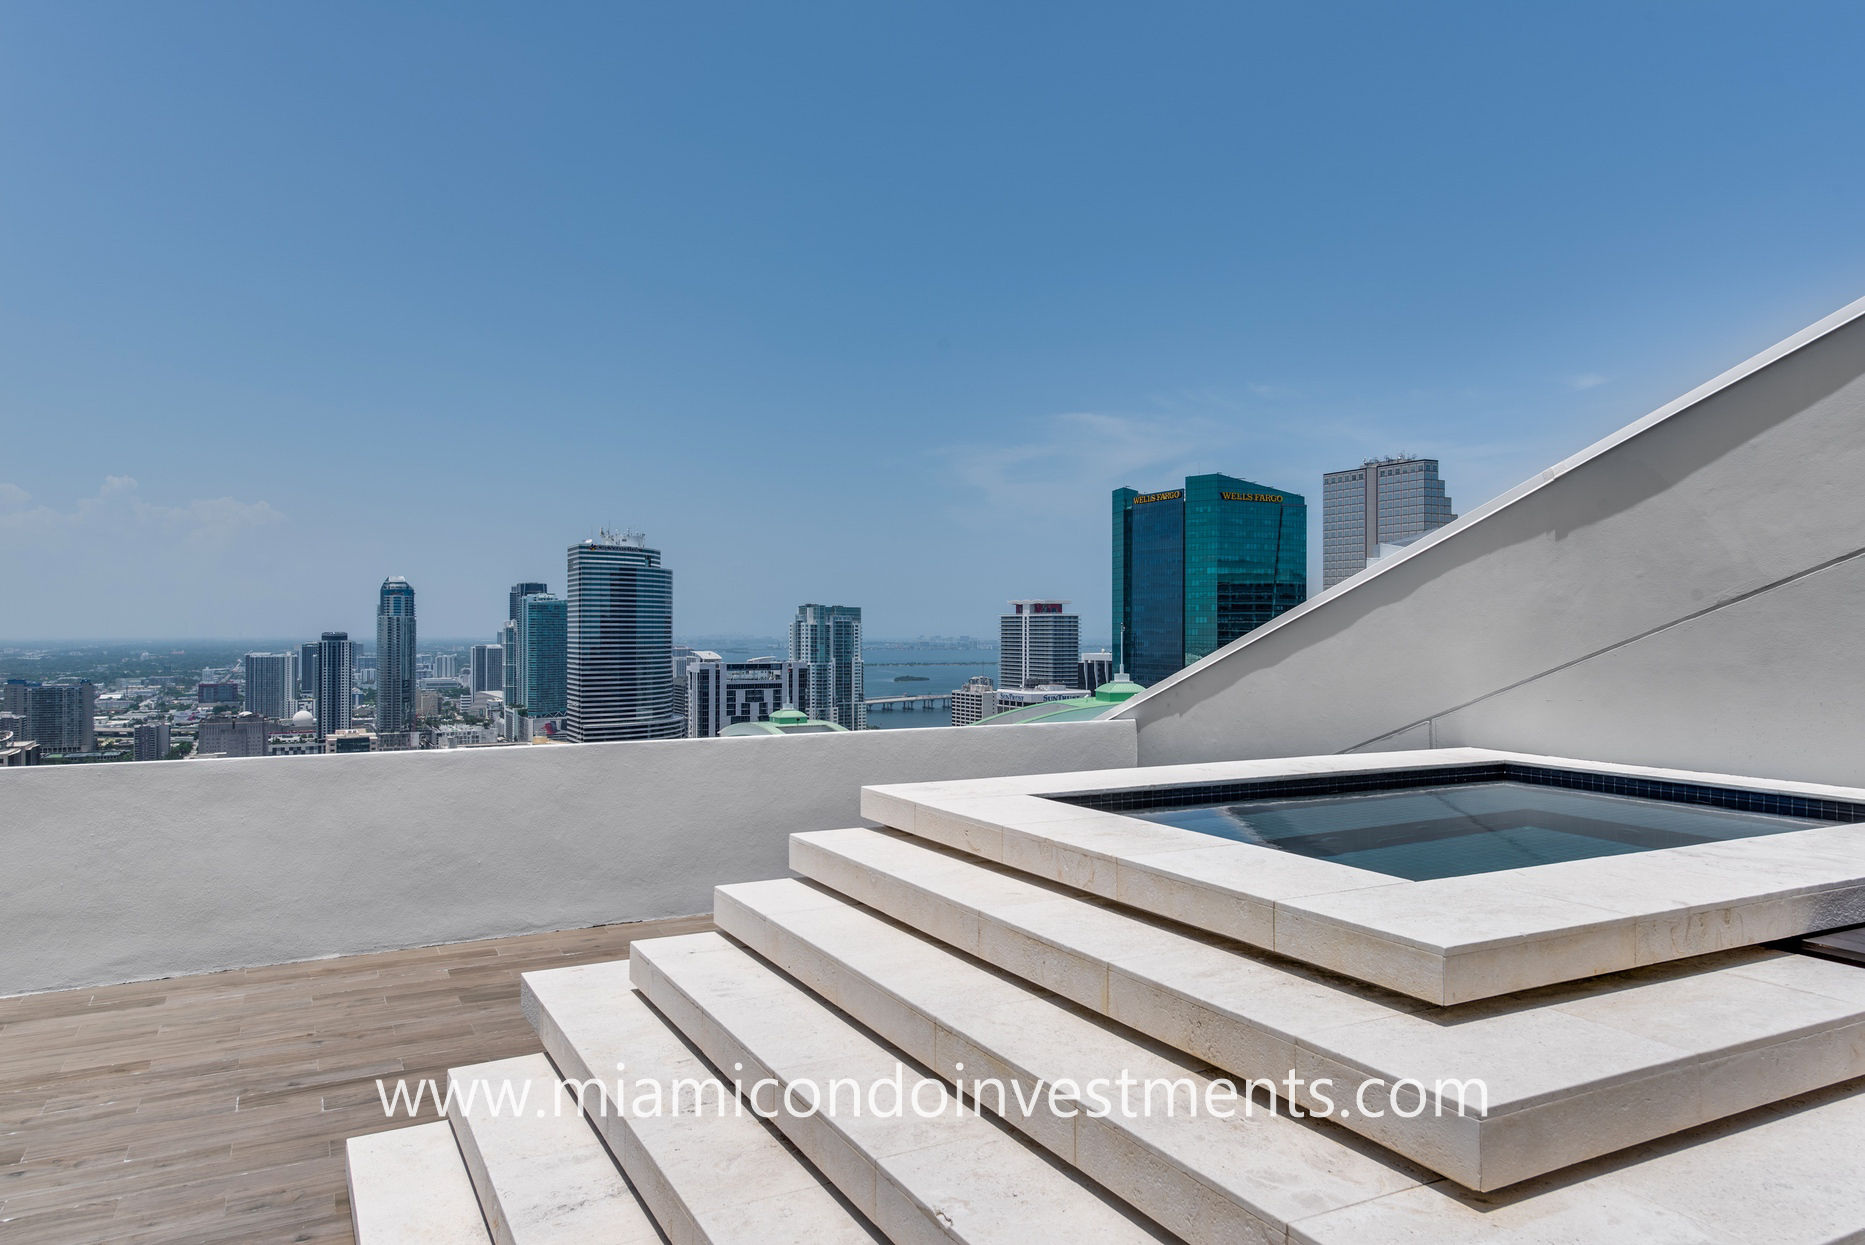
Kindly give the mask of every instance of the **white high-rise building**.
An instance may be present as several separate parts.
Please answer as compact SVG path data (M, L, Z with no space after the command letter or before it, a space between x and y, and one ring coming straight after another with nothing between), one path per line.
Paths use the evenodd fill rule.
M296 688L293 673L293 654L250 653L244 656L244 705L246 710L271 720L282 721L290 719L296 709Z
M1041 686L1075 687L1078 676L1080 616L1065 612L1066 600L1013 600L1013 612L1000 618L1000 689L1034 688Z
M790 628L789 660L809 667L807 697L809 703L795 706L813 718L834 723L848 730L865 730L867 721L860 607L807 604L800 606Z
M724 662L719 654L705 650L691 650L684 662L685 700L688 737L711 737L719 735L726 727L743 723L768 721L779 709L807 704L810 668L806 663L770 658L757 659L747 662Z
M995 714L998 710L996 689L988 676L979 675L971 678L961 687L955 689L950 693L951 719L954 726L970 725Z
M1331 588L1378 560L1457 518L1439 475L1437 459L1396 457L1366 460L1360 467L1324 474L1323 589Z

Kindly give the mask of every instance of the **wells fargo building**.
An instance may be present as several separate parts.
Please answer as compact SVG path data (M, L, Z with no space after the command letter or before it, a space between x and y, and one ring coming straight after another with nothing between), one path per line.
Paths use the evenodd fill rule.
M1137 684L1152 685L1301 602L1306 596L1306 510L1304 497L1219 473L1186 478L1184 487L1145 494L1125 487L1113 491L1112 586L1115 657Z

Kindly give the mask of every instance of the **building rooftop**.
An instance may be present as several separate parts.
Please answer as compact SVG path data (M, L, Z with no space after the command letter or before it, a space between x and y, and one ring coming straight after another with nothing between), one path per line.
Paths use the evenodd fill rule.
M531 935L0 999L0 1235L12 1245L83 1241L154 1242L346 1241L353 1239L344 1154L346 1137L390 1127L379 1104L376 1079L444 1077L448 1065L534 1053L542 1048L519 1005L520 973L624 957L633 939L709 929L703 917ZM424 1103L419 1119L440 1118Z
M1300 1242L1304 1245L1813 1245L1865 1238L1865 1044L1865 784L1856 749L1865 675L1849 644L1865 587L1865 301L1819 323L1145 690L1117 682L991 730L844 731L785 713L755 750L695 740L272 758L224 765L34 766L6 773L0 998L0 1223L8 1242L342 1238L345 1209L363 1244L540 1240ZM1588 799L1419 808L1391 792L1497 782L1550 786ZM455 1086L448 1119L391 1117L377 1090L401 1079ZM710 1112L659 1110L681 1082L715 1087ZM1750 838L1688 831L1726 812L1768 825ZM839 1080L862 1090L862 1113L834 1109ZM1639 821L1638 800L1702 815ZM503 1092L533 1094L534 1110L500 1111ZM707 912L659 927L598 924ZM1289 811L1326 796L1322 820Z
M779 735L845 732L847 728L833 722L813 718L792 706L784 706L771 714L767 720L735 723L726 727L719 732L720 737L738 737L762 735Z
M1020 705L983 719L974 725L1000 725L1089 721L1099 718L1123 702L1141 693L1144 689L1123 676L1097 687L1092 695ZM1017 693L1013 690L1006 694L999 694L1013 699Z

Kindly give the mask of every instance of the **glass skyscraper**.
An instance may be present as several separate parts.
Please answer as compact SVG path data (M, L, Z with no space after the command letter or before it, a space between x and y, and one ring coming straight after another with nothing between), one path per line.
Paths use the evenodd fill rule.
M314 714L317 739L322 740L333 732L351 729L353 684L353 645L346 632L323 632L312 663L315 682L314 697Z
M567 660L568 604L564 599L541 592L527 595L518 602L514 633L518 651L515 667L517 677L515 687L507 690L507 704L533 718L559 717L567 712Z
M659 551L646 548L640 533L605 533L570 547L568 557L567 689L568 739L578 742L680 738L686 733L685 715L675 711L673 687L671 571L661 565Z
M519 683L517 622L519 603L525 596L545 593L549 590L544 582L524 581L512 585L508 594L509 605L507 622L497 632L499 646L502 650L502 665L501 682L508 706L516 706L513 698Z
M415 594L410 584L401 576L391 576L383 582L379 595L376 644L376 730L379 736L404 735L416 725L416 646Z
M1113 491L1112 587L1115 660L1136 683L1149 687L1300 603L1306 598L1306 505L1302 496L1217 473L1187 478L1182 488L1146 493L1124 488Z
M1360 467L1324 474L1323 559L1324 591L1349 578L1386 553L1410 543L1457 518L1438 473L1437 459L1402 458L1366 459Z
M861 608L837 605L806 604L799 607L790 629L789 660L809 666L807 694L810 704L797 706L812 718L832 722L849 730L866 729L865 681L861 641Z
M527 595L548 593L548 585L543 582L524 581L512 585L508 592L508 620L516 622L518 614L518 603Z
M504 652L502 644L476 644L471 646L468 677L470 690L475 693L504 690Z
M303 697L316 697L316 665L319 646L319 642L307 642L299 645L298 680L298 696Z

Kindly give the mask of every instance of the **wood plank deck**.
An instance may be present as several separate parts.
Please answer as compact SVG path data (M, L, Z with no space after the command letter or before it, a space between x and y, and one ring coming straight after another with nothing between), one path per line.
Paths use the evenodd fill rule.
M344 1163L344 1138L410 1122L384 1118L375 1080L444 1078L446 1068L541 1050L519 1007L519 973L620 958L633 940L711 929L710 918L699 916L388 952L92 989L0 999L0 1239L11 1245L122 1245L272 1241L352 1242ZM436 1117L424 1100L420 1118Z

